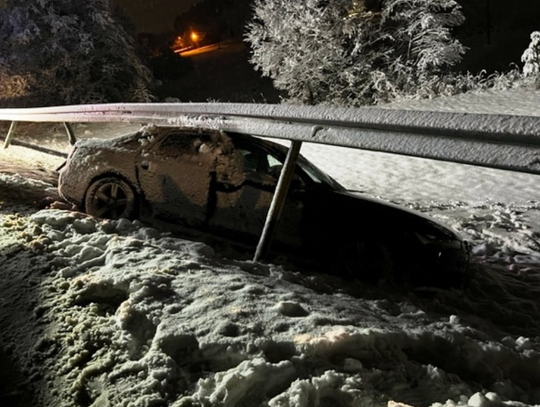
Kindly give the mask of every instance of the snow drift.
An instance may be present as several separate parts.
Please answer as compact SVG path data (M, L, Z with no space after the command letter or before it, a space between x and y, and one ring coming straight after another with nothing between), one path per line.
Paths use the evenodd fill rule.
M540 403L540 325L535 301L540 290L540 276L534 266L538 259L532 253L526 268L492 266L476 262L476 277L467 291L422 289L411 292L404 289L347 284L330 276L294 273L281 267L221 258L208 246L171 237L134 221L101 221L70 211L42 210L28 217L2 215L0 234L19 238L3 240L4 275L13 277L28 270L21 269L21 264L40 272L39 282L33 291L35 321L12 321L9 337L14 338L12 352L40 386L36 386L44 405L67 406L332 406L423 405L518 406ZM497 240L477 242L476 251L485 260L506 254L508 258L517 256L507 244L512 237L504 236ZM484 231L486 218L478 215L462 228ZM13 302L29 300L24 293ZM38 260L23 262L24 257Z

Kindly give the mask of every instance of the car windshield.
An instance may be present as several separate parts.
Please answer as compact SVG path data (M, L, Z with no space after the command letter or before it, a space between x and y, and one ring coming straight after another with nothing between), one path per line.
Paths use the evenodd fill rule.
M298 161L298 165L303 171L311 180L317 184L328 186L333 189L342 190L345 188L328 175L319 169L314 165L302 156L300 156Z

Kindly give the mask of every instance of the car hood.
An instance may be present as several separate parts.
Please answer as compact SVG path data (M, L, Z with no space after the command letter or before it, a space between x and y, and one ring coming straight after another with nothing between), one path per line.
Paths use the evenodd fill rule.
M445 224L416 211L392 203L368 196L358 192L346 190L342 191L334 191L333 194L336 198L345 203L347 207L351 208L361 203L361 208L374 214L372 215L387 222L394 222L413 229L419 232L430 234L435 234L439 239L446 240L463 240L458 233Z

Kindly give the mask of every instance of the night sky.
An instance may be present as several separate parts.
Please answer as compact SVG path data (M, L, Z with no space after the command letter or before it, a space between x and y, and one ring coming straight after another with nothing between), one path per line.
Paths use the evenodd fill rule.
M170 31L172 30L176 16L180 14L188 9L199 0L110 0L121 6L140 32L149 32L156 33ZM5 6L5 0L0 0L0 6Z
M170 31L172 30L176 16L187 10L199 0L114 0L112 1L121 6L140 32L149 32L156 33Z

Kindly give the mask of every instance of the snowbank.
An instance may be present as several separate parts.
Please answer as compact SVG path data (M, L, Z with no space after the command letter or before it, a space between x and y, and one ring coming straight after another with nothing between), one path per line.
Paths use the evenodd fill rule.
M476 263L477 274L468 291L419 290L414 293L389 287L373 287L344 283L330 276L298 274L276 266L222 259L209 246L170 237L135 221L100 221L72 212L46 209L28 217L1 215L0 236L19 236L2 241L1 254L11 253L3 273L12 277L29 270L21 270L23 256L43 259L30 267L39 268L41 277L33 295L37 303L34 313L37 322L12 321L12 336L27 336L31 341L14 341L12 352L27 369L45 406L325 406L430 405L443 406L519 406L540 403L540 326L537 303L540 286L538 268L521 273ZM488 218L471 217L467 230L483 230ZM485 242L492 252L502 251L504 243ZM501 213L498 222L510 219Z

